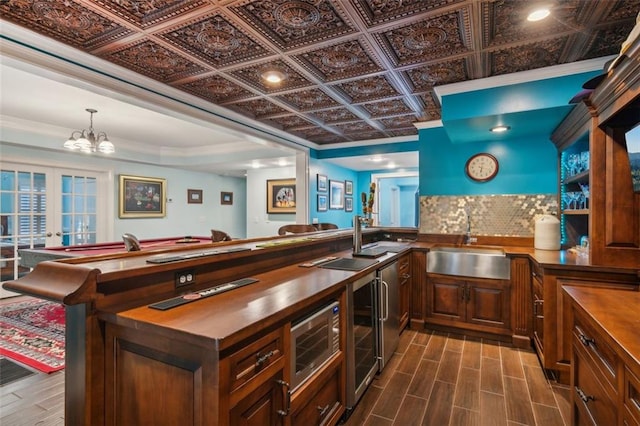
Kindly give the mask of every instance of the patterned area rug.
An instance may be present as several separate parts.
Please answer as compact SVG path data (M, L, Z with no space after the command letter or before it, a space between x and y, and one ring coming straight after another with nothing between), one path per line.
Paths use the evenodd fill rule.
M48 373L64 368L65 340L65 311L62 305L51 302L34 299L0 306L0 354L41 371Z

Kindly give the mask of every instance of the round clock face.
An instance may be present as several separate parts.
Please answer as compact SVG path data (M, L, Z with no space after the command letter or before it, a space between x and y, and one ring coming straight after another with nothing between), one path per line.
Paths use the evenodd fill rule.
M484 153L473 155L466 163L465 170L469 177L474 180L484 182L492 179L497 175L499 166L496 158L490 154Z

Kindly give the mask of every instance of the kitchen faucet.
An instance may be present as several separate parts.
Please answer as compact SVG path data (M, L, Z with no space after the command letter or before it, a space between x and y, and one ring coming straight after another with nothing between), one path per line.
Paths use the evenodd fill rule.
M362 249L362 229L361 216L355 214L353 221L354 228L353 243L353 253L360 253Z
M467 227L465 239L465 244L469 246L472 242L476 242L478 238L472 238L471 235L471 226L470 213L469 209L465 209L467 221Z

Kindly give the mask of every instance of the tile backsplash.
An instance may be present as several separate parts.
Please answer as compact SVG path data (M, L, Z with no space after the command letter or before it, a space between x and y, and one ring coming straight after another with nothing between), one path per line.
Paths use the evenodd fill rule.
M470 217L472 235L533 237L536 217L545 214L558 214L557 198L556 194L527 194L525 195L478 195L456 196L420 196L420 233L429 234L465 234L467 230L467 210Z

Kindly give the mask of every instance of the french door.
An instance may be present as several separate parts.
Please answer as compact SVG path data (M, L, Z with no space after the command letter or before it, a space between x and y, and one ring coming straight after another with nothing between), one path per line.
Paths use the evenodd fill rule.
M0 239L2 255L0 260L1 280L15 279L30 271L19 265L19 250L28 249L93 243L105 240L107 227L105 222L112 219L103 212L109 212L105 202L108 198L107 173L17 164L3 163L0 172L0 204L1 234Z

